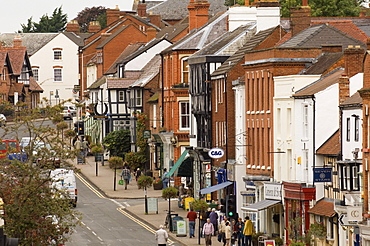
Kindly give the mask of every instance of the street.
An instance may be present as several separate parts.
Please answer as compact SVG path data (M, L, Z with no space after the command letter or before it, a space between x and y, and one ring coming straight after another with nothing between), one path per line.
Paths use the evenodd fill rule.
M155 231L145 224L131 216L122 209L131 203L134 204L142 203L143 199L122 200L124 199L111 199L105 198L96 191L92 191L86 184L77 179L78 194L79 194L76 211L82 214L82 225L76 227L76 231L72 236L66 246L79 245L87 245L91 246L100 245L130 245L141 246L156 245L153 232Z

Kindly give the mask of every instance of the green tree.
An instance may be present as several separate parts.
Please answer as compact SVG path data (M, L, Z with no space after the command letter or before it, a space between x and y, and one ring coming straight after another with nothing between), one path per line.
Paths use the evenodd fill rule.
M80 31L83 32L87 32L88 30L89 23L92 21L98 21L102 29L106 27L106 8L102 6L97 6L99 7L91 7L93 8L86 7L85 9L78 13L77 17L75 18L78 22L80 26Z
M113 131L111 132L104 138L103 143L110 152L111 157L112 156L118 156L124 158L126 153L130 151L131 147L130 142L130 131L128 130L119 130L117 131Z
M20 139L19 134L30 136L32 140L25 150L27 157L25 161L7 157L0 160L0 196L4 202L3 209L4 213L0 215L4 222L4 229L7 236L12 237L20 238L20 245L50 245L50 241L53 240L58 244L66 242L70 234L74 232L73 228L78 223L75 218L76 213L72 208L68 199L61 199L55 197L69 197L65 191L55 189L49 185L52 181L49 175L50 169L54 169L53 157L57 156L61 158L61 166L68 168L73 168L69 161L76 156L74 151L68 151L71 145L62 141L62 134L56 128L56 126L50 123L60 112L60 107L49 107L42 109L31 109L20 103L17 106L18 110L13 123L4 127L4 136L0 136L3 139L6 133L9 139L9 133L13 139ZM37 144L41 141L51 146L50 148L36 149ZM38 160L44 160L40 166ZM10 150L13 154L16 150Z
M311 8L311 15L314 17L352 17L359 16L361 5L364 1L362 0L310 0L309 5ZM284 17L290 17L290 8L297 7L301 6L301 0L280 0L281 10L281 15Z
M47 14L44 14L40 19L38 23L32 21L32 17L28 19L28 20L27 24L21 24L22 30L19 32L28 33L53 33L60 32L64 30L67 23L67 14L64 14L61 7L54 9L52 16L49 17Z

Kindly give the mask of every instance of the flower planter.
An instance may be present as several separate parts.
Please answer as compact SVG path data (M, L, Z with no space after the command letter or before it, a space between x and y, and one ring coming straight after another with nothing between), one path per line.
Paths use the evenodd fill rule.
M161 183L155 183L157 184L153 183L153 186L154 190L161 190L163 188L163 184Z

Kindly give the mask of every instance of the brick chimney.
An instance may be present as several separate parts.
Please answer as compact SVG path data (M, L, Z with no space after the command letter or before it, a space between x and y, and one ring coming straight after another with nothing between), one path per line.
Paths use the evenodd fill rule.
M156 26L159 27L161 27L161 16L159 15L154 15L150 14L147 16L150 20L150 24L151 23Z
M364 70L363 89L370 89L370 56L366 54L363 66ZM367 38L367 50L370 50L370 38Z
M108 9L106 10L107 26L114 22L120 18L120 11L118 7L118 6L117 4L115 9Z
M208 22L208 18L209 16L208 12L210 5L207 1L197 0L190 0L188 7L189 15L189 31L200 28L201 27Z
M91 21L90 23L89 21L88 32L91 33L95 33L101 30L101 27L99 22L97 21Z
M311 9L308 5L308 0L302 0L302 6L300 7L291 8L290 11L290 19L292 36L294 36L303 30L309 27L311 23Z
M355 74L363 72L363 61L365 54L365 50L358 46L352 47L354 46L347 46L349 47L344 50L344 56L345 66L344 64L345 69L345 73L350 77L354 76Z
M71 20L66 26L66 31L69 32L79 33L80 31L80 27L77 20Z
M350 97L350 84L349 77L344 73L339 79L339 104L341 104Z
M22 47L22 39L19 37L15 37L13 40L13 47Z
M138 16L143 17L147 16L146 15L146 5L145 0L142 1L142 2L138 4L137 11Z
M151 27L149 27L146 32L147 36L147 42L148 42L154 38L156 37L157 32L155 28Z

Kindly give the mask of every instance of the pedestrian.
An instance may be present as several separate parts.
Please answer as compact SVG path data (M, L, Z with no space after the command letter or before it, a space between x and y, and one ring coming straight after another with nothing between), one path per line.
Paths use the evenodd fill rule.
M238 246L242 246L244 245L243 240L244 237L243 236L244 223L242 219L243 218L238 218L238 220L235 225L236 229L237 236Z
M131 179L131 175L130 171L127 166L124 166L123 170L122 171L120 177L121 175L121 179L123 179L125 184L125 190L127 190L127 186L129 183L130 177Z
M163 171L164 171L162 178L163 189L166 189L168 186L169 181L169 177L167 177L167 175L168 173L166 168L165 167Z
M137 168L137 169L135 173L135 178L137 182L138 180L138 179L141 175L142 173L140 169L141 168Z
M157 242L158 246L165 246L167 245L168 235L167 230L166 232L163 228L163 225L160 225L159 228L160 229L155 232L155 238Z
M212 243L212 236L214 233L214 229L213 224L212 224L210 219L208 218L207 217L207 221L203 226L203 231L202 229L203 235L205 238L205 240L206 246L210 246Z
M86 157L89 149L89 144L87 140L83 137L82 138L82 147L81 145L83 152L84 158Z
M217 213L216 214L216 209L214 208L213 207L212 211L209 216L210 219L212 224L213 224L215 233L218 231L218 217L219 217Z
M225 215L222 221L221 220L219 232L221 235L222 243L223 241L223 246L227 245L226 244L225 232L226 230L226 222L228 222L228 220L226 216Z
M187 214L187 217L189 221L189 234L190 238L195 237L194 233L195 229L195 223L196 223L195 221L197 217L197 213L193 211L193 208L190 208L190 210Z
M230 246L231 237L232 235L232 230L230 224L230 223L228 220L225 224L225 239L224 246L227 245L225 246Z
M249 216L246 216L245 219L243 233L245 242L245 246L252 246L252 235L254 231L254 227L252 222L249 218Z

